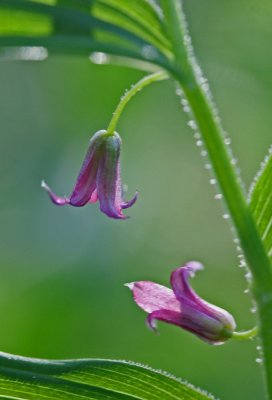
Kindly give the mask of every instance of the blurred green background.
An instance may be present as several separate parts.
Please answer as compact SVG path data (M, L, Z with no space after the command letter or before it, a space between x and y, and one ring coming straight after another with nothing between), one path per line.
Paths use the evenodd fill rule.
M105 128L120 97L126 88L143 76L143 72L117 66L95 66L86 58L52 56L43 62L24 62L2 61L0 65L0 113L1 117L0 160L1 209L0 214L0 295L1 327L0 336L1 350L34 357L55 358L95 357L134 360L172 373L210 391L222 400L264 399L260 365L254 360L258 357L256 341L240 343L231 342L219 347L212 347L176 327L159 324L159 336L149 332L144 323L145 315L133 302L130 293L122 284L130 281L148 279L167 285L171 270L189 260L201 260L207 268L193 282L194 287L205 299L227 309L235 316L239 329L246 329L254 325L250 296L243 293L247 286L244 276L245 271L240 269L228 222L222 219L223 207L214 197L216 188L208 184L209 176L180 106L173 82L156 83L138 95L127 108L119 124L119 132L123 139L122 168L123 181L129 185L128 196L137 188L140 194L137 204L127 212L132 217L126 221L111 220L99 212L97 204L78 209L70 207L58 208L51 204L47 196L40 188L40 180L45 179L59 195L70 193L81 164L90 136L99 129ZM185 2L189 24L198 58L208 78L225 127L232 139L232 147L238 159L247 189L271 143L272 115L271 111L272 93L271 71L272 3L267 0L203 0Z

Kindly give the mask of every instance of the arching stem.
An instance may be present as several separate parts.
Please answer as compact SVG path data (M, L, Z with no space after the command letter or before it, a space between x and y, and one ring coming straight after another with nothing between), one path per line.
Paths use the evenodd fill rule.
M133 96L143 89L145 87L149 85L154 82L163 80L168 78L168 74L165 72L156 72L143 78L135 84L127 91L125 93L120 100L119 104L114 112L107 129L108 135L113 135L116 129L117 124L122 113L124 109Z

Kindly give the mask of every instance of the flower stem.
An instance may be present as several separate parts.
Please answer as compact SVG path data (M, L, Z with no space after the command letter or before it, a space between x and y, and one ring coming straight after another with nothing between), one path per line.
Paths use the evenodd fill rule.
M162 0L161 4L163 9L167 31L172 42L175 59L172 63L171 73L181 86L189 104L206 148L229 212L236 229L247 262L252 274L252 283L251 288L256 302L258 320L260 327L259 334L262 342L264 359L263 365L265 370L268 398L272 400L272 277L272 271L271 264L260 237L254 220L248 206L236 171L232 163L231 155L224 141L224 135L213 105L207 92L203 87L199 74L199 70L192 52L188 34L180 0Z
M240 340L244 340L253 339L258 333L258 328L256 325L255 327L249 330L245 331L233 332L231 336L231 339Z
M114 134L117 124L122 113L125 107L134 95L140 91L145 87L156 81L160 81L168 78L168 74L165 72L160 71L144 77L130 88L122 97L115 111L114 112L107 129L107 133L109 136Z

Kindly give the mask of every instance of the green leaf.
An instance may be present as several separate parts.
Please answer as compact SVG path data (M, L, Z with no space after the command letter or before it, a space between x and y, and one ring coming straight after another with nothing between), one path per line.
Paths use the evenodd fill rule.
M164 30L164 26L159 15L157 13L146 1L132 0L95 0L93 10L93 15L105 21L111 22L123 27L138 35L161 50L161 51L167 55L171 55L171 46Z
M162 372L130 362L93 359L57 361L53 361L20 357L0 352L0 398L34 400L44 399L49 400L59 400L64 399L74 400L82 398L96 400L170 400L214 400L214 397L174 377Z
M87 0L81 4L75 0L59 0L54 6L51 0L0 0L0 47L30 46L46 46L50 50L68 53L86 53L90 50L99 52L104 51L110 54L146 61L165 67L168 63L168 59L171 55L170 46L163 30L163 24L156 9L146 0L141 0L137 3L133 0L120 0L120 2L113 0ZM73 44L69 45L70 38Z
M269 256L272 260L272 147L271 147L268 154L262 164L261 168L253 182L250 191L249 201L250 207L254 217L261 237L263 241Z

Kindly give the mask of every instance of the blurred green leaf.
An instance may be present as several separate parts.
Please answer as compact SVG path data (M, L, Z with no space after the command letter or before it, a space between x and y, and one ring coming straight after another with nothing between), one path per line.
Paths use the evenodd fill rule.
M113 399L164 400L213 400L213 397L169 375L134 363L93 359L94 360L66 360L52 361L20 357L0 352L0 397L12 399L76 399L83 398L97 400Z
M119 26L121 26L133 32L159 49L164 53L169 55L171 46L169 41L167 39L162 22L159 16L147 1L123 0L98 0L94 2L93 13L94 15L102 20L113 23Z
M272 148L270 148L269 155L265 159L261 165L261 168L256 177L252 185L250 193L250 206L258 227L259 231L268 253L270 258L272 259Z
M120 56L153 62L160 65L167 65L167 57L171 56L170 45L165 35L159 13L148 1L142 0L138 2L126 0L119 1L111 0L88 0L79 3L73 0L62 0L53 5L51 1L11 0L0 0L0 46L4 47L29 46L45 46L58 52L74 53L75 52L102 51ZM70 41L74 44L69 46Z

